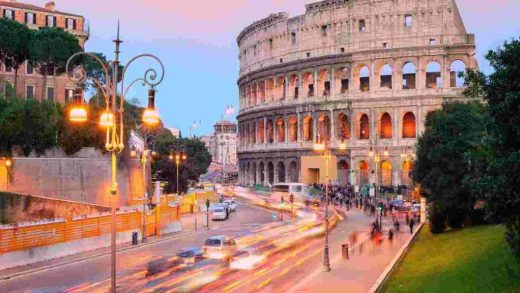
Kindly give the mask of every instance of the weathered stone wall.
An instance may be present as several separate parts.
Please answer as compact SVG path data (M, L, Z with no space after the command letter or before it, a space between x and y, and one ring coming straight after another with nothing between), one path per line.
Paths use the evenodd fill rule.
M0 191L6 191L24 194L95 204L105 206L110 206L109 192L111 187L111 161L110 154L104 154L100 151L92 148L85 148L72 156L67 156L60 150L51 150L41 157L33 156L26 157L18 156L13 157L13 166L9 176L10 180L8 182L5 167L0 167ZM143 193L143 178L139 160L126 158L118 156L117 180L119 193L116 199L116 206L129 205L132 199L141 198Z
M44 219L54 219L58 218L71 219L77 216L96 214L104 212L110 211L109 207L56 199L0 192L0 222L5 224L14 223L19 223L25 221L36 221Z

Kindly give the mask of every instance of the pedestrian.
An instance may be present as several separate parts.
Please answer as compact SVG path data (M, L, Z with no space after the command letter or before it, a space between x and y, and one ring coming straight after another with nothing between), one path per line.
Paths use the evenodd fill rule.
M398 220L396 219L394 222L394 227L397 232L399 232L400 228L400 224Z
M406 213L405 218L405 220L407 225L410 224L410 218L408 214L409 213Z
M390 242L391 244L393 239L394 234L393 229L390 228L388 234L388 238Z
M410 224L409 222L410 230L410 234L413 234L413 228L415 223L413 218L411 219L410 220Z

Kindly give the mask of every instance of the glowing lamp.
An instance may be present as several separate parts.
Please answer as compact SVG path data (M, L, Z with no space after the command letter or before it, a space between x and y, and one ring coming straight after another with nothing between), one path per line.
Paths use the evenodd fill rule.
M144 124L151 125L157 125L160 121L159 115L155 109L155 90L151 88L148 92L148 106L145 110L143 114L142 120Z
M388 149L389 148L385 147L384 154L384 156L388 156L389 154Z
M175 157L176 161L179 161L180 159L180 155L177 154Z
M6 167L10 167L12 165L12 161L10 159L6 159L5 164Z
M130 157L135 158L137 156L137 152L135 150L131 150L130 153Z
M182 156L182 160L186 160L187 158L187 157L184 153Z
M83 103L82 93L82 89L75 89L74 92L74 101L73 106L70 111L69 114L69 120L72 122L82 123L87 121L88 113L87 115L87 110L84 104Z
M152 151L151 154L152 158L153 157L157 156L157 152L156 151Z
M169 159L172 160L174 159L173 155L169 155Z
M369 152L369 156L372 157L374 156L374 152L372 148L370 148Z
M318 143L314 144L314 150L317 151L324 151L325 149L325 144L321 143Z
M105 111L100 117L100 126L107 128L109 127L113 127L114 125L114 115L113 113L109 111Z
M346 150L347 148L347 146L345 142L344 141L340 141L342 142L339 144L339 149L342 150Z

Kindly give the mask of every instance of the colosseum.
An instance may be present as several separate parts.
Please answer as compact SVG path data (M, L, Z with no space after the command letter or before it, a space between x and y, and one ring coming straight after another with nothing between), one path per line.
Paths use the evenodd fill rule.
M310 184L325 181L324 153L315 151L315 144L326 142L330 151L328 173L332 182L391 187L410 186L417 136L423 131L426 116L447 101L463 100L463 80L458 73L478 66L475 57L475 36L467 33L455 0L328 0L305 5L305 14L291 18L287 13L273 14L246 27L238 36L240 70L238 79L240 110L238 117L240 142L238 150L239 164L239 182L243 185L264 185L280 182L302 182Z

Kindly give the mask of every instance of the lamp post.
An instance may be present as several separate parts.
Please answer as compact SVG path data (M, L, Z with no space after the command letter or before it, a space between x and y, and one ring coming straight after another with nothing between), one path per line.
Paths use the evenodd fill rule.
M324 140L326 141L315 143L314 146L314 150L318 152L323 152L323 155L325 163L325 194L326 196L325 213L324 221L325 225L325 237L324 256L324 260L323 264L325 272L331 272L329 253L329 211L328 213L329 205L329 191L328 193L329 185L329 162L331 154L330 144L328 140ZM344 142L340 142L338 149L341 150L346 150L346 145Z
M184 145L176 145L172 150L170 157L169 155L170 160L175 160L176 170L176 191L178 197L179 195L179 166L181 162L182 161L186 161L187 158L186 153L186 149Z
M111 188L110 192L111 210L111 292L116 292L116 199L118 187L117 182L117 155L124 150L124 128L123 117L125 96L134 83L140 82L148 86L148 106L143 113L142 122L148 125L156 125L160 122L158 113L155 108L155 86L161 83L164 77L164 67L159 58L150 54L141 54L131 59L122 69L121 79L119 79L120 62L119 58L121 41L119 37L119 22L117 32L117 38L113 41L115 45L115 60L106 63L97 56L87 52L79 52L72 55L67 62L66 71L71 79L76 80L77 86L74 92L74 104L69 113L69 120L78 123L86 122L88 113L86 107L83 102L81 85L88 81L93 82L104 97L106 106L105 111L101 116L100 125L106 129L105 148L111 155ZM125 88L124 84L126 71L133 62L142 58L149 58L157 61L161 68L160 76L153 67L145 71L144 77L136 79ZM83 66L76 66L72 71L68 70L73 60L81 56L92 58L102 69L105 79L105 84L95 78L89 77ZM119 93L118 88L119 81L121 83Z

